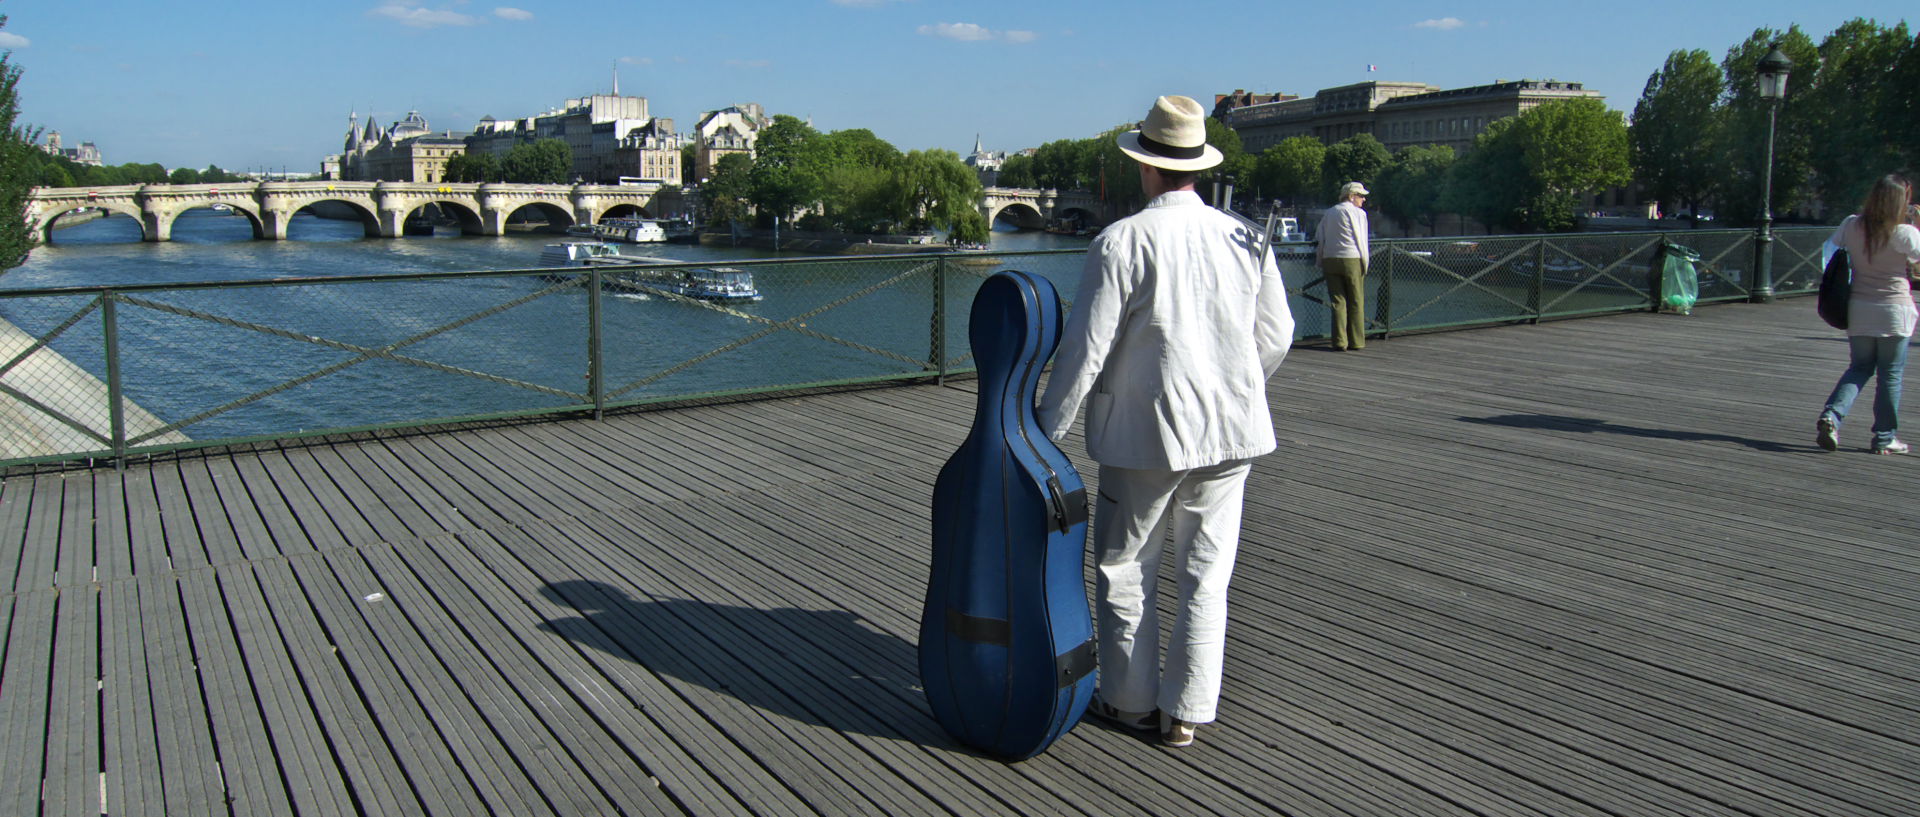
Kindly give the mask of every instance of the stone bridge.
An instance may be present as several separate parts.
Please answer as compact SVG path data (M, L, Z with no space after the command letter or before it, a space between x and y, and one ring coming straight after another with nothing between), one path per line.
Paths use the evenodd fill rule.
M990 187L985 189L981 209L989 224L1002 217L1025 229L1041 229L1056 221L1078 221L1083 227L1104 223L1105 203L1091 192L1062 190Z
M552 227L595 222L606 216L675 216L682 205L678 191L662 192L659 184L631 185L370 182L314 181L179 185L165 184L32 189L25 212L28 224L43 242L51 240L54 221L70 212L91 208L130 216L141 224L145 241L168 241L173 220L187 210L223 206L250 219L256 239L284 240L293 214L319 204L340 215L357 214L369 237L400 237L410 214L429 204L458 221L465 235L501 235L511 214L530 207Z

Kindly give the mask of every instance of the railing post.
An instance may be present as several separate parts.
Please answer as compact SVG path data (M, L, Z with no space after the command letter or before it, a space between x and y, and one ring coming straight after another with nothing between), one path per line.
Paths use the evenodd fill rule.
M930 324L930 348L932 359L932 366L936 372L936 385L943 385L947 374L946 329L946 278L948 259L941 257L935 266L933 280L932 314Z
M102 293L102 314L109 424L112 453L116 469L125 469L126 436L124 418L117 322L116 294L109 290Z
M1379 302L1376 312L1382 317L1380 321L1382 328L1380 338L1385 339L1392 331L1392 305L1393 283L1397 269L1401 262L1398 261L1401 251L1398 245L1389 245L1388 249L1386 270L1381 279ZM1368 271L1371 271L1372 263L1368 263Z
M1546 254L1546 243L1544 239L1537 239L1535 272L1529 287L1529 308L1533 314L1529 320L1529 324L1537 324L1541 317L1543 300Z
M589 367L587 376L589 381L588 387L593 405L593 416L595 420L603 420L605 399L604 384L602 322L602 269L593 266L589 273L588 312L589 332L588 345Z

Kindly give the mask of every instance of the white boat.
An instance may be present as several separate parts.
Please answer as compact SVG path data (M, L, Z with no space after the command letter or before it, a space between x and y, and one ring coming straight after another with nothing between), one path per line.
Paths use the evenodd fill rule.
M608 218L593 226L601 239L631 243L661 243L668 240L668 234L661 220L641 218Z
M649 274L640 270L626 277L635 278L635 283L694 299L722 302L759 302L764 298L755 286L751 272L732 267L715 267L674 270L643 278Z
M1273 238L1276 243L1304 243L1309 240L1305 232L1299 227L1297 218L1291 217L1279 217L1274 221Z
M595 266L646 263L642 260L623 257L619 254L617 246L603 241L587 240L571 240L545 245L540 256L539 263L541 267Z

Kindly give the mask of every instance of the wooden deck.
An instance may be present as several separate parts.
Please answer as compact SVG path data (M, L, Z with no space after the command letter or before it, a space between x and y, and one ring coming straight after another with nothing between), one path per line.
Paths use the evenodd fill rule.
M1441 815L1908 815L1920 813L1920 458L1865 455L1868 395L1834 455L1812 447L1813 419L1846 354L1804 298L1768 306L1717 305L1687 317L1645 314L1390 339L1353 354L1298 348L1271 385L1283 446L1254 468L1235 592L1222 714L1191 749L1169 750L1088 722L1034 760L1008 765L958 750L931 720L916 684L915 635L924 585L930 483L972 415L971 383L902 388L172 459L125 469L14 475L0 490L0 815L604 815L608 814Z

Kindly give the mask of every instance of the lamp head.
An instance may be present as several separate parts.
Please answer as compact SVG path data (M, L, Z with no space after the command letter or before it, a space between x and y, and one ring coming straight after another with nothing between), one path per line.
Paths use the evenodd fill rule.
M1775 42L1768 53L1757 63L1757 71L1760 95L1764 100L1782 100L1786 94L1787 82L1792 66L1791 60L1781 51L1779 42Z

